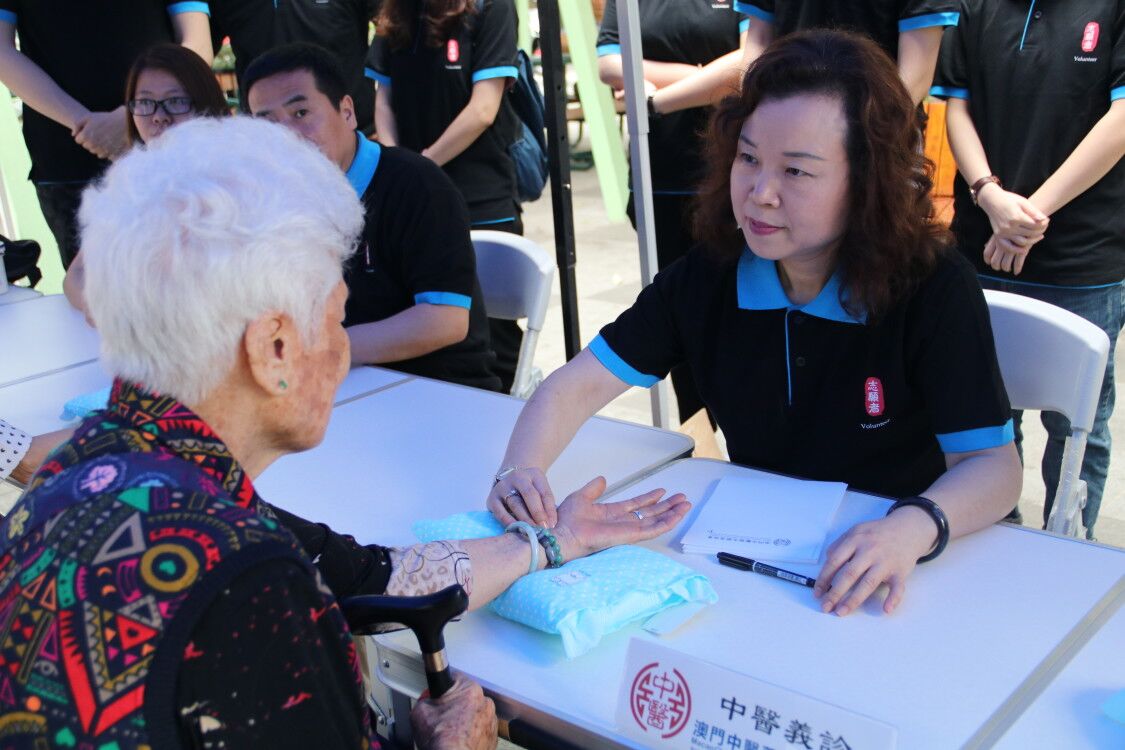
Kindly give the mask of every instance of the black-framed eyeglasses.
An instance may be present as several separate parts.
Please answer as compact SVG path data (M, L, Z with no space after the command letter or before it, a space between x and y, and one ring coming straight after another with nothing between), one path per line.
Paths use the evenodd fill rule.
M145 117L154 115L158 108L162 109L169 115L178 115L190 113L193 108L192 98L185 96L177 96L159 100L146 98L134 99L127 101L127 108L131 114Z

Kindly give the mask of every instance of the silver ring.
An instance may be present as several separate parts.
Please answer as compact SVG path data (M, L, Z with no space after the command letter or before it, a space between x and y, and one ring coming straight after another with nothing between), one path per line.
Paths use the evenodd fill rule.
M636 517L639 520L643 520L644 518L643 514L638 510L631 511Z
M507 493L504 497L505 499L518 496L522 496L518 489L513 489Z

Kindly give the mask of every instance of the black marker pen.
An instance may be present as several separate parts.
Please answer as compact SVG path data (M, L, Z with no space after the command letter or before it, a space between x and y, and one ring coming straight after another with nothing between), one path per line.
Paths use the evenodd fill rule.
M725 552L720 552L716 554L720 563L727 566L785 580L811 588L815 586L815 579L810 578L744 557Z

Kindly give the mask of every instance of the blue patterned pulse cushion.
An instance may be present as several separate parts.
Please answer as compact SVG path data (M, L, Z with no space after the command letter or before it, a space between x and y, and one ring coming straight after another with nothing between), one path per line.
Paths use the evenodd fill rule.
M96 411L102 410L106 408L109 400L111 388L107 386L102 389L78 396L67 401L63 410L63 418L67 420L84 419Z
M610 548L591 556L568 562L558 569L547 569L522 577L490 604L491 609L501 616L548 633L560 635L568 658L579 656L598 644L602 637L632 623L686 602L713 603L719 598L707 577L661 554L639 546L627 545ZM483 538L503 533L503 527L485 510L454 515L445 519L416 522L413 526L414 534L422 541Z

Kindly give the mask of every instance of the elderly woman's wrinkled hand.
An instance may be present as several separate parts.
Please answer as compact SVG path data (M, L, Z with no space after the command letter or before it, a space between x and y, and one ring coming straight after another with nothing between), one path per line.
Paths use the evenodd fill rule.
M424 698L418 701L411 712L411 722L417 746L423 750L493 750L497 745L497 720L494 703L484 695L480 686L459 673L452 688L444 695L437 699Z
M904 508L884 518L858 524L829 546L825 562L816 580L813 595L822 599L821 611L842 616L855 612L883 583L890 587L883 605L884 612L890 614L902 600L905 590L905 581L916 566L918 558L926 554L933 545L935 537L934 524L924 512L911 508Z
M682 493L664 499L665 489L656 489L629 499L608 503L596 503L605 490L606 483L604 477L597 477L582 488L568 496L558 508L558 523L554 530L566 560L582 557L616 545L636 543L664 534L678 524L690 509L691 504Z
M554 528L558 520L555 498L543 470L535 467L527 467L514 470L495 483L487 499L486 507L500 523L506 526L516 521L524 521L540 527Z

